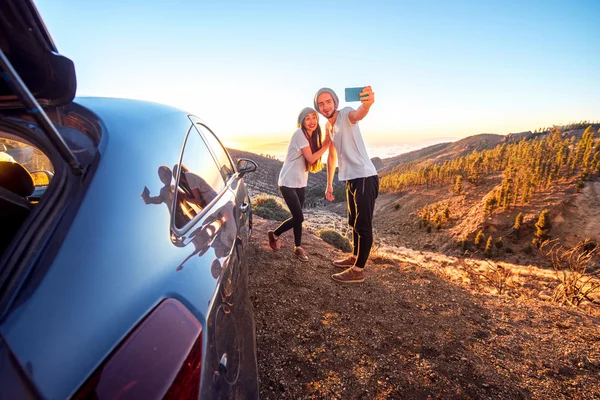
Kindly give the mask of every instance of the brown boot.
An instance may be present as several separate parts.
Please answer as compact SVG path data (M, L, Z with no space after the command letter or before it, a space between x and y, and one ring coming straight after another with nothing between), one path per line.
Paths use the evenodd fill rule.
M294 249L294 255L299 259L304 262L310 261L309 260L304 249L300 246L295 246Z
M275 237L274 231L268 231L268 236L269 246L275 251L279 249L281 244L280 243L277 237Z
M356 270L352 267L351 267L340 273L334 274L331 277L334 281L342 283L359 283L364 282L364 274L363 270Z
M356 261L356 256L353 255L343 260L337 260L333 262L333 265L339 268L346 269L350 267L355 266L354 265Z

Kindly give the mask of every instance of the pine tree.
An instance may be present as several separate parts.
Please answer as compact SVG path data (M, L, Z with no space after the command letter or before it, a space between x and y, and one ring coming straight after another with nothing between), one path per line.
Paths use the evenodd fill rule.
M493 240L492 236L489 236L486 243L484 251L484 253L486 256L490 256L493 248Z
M535 230L534 234L537 239L542 242L550 238L551 223L549 215L549 210L545 209L541 213L535 225L536 230Z
M450 209L448 204L447 203L443 211L443 216L445 220L449 220L450 216Z
M433 220L433 224L435 228L439 231L441 228L442 223L442 219L440 215L441 214L436 214Z
M477 234L474 240L474 244L479 248L483 243L484 239L485 241L485 236L483 232L480 229Z
M497 202L497 201L496 197L490 196L491 197L487 197L484 203L484 215L489 216L491 216L496 206Z
M515 222L513 227L515 234L515 235L518 239L520 233L520 229L522 225L524 217L523 213L521 211L516 217Z

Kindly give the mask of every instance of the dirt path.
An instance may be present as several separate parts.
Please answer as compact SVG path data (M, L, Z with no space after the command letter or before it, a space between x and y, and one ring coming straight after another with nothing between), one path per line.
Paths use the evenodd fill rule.
M302 263L293 257L291 233L283 237L284 245L278 252L271 251L266 244L266 231L276 226L276 222L256 218L249 254L250 264L250 288L255 312L261 399L487 399L600 398L600 319L577 311L534 300L517 300L505 296L473 294L469 289L446 280L424 266L416 253L406 252L399 261L377 258L367 266L365 283L346 286L333 282L331 261L340 253L307 232L303 241L310 258L310 263ZM417 253L434 264L445 262L426 253Z

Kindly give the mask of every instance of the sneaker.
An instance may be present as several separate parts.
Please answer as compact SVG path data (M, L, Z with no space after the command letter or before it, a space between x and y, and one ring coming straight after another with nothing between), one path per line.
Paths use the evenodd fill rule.
M308 258L305 251L302 247L298 246L295 246L294 249L294 255L299 259L304 262L308 262Z
M275 237L274 231L268 231L268 236L269 246L275 251L279 249L281 244L280 243L277 237Z
M362 269L358 271L351 267L340 273L334 274L331 277L333 280L342 283L359 283L364 282L364 273Z
M333 265L339 268L346 269L349 267L354 266L354 265L356 261L356 256L353 255L343 260L337 260L333 262Z

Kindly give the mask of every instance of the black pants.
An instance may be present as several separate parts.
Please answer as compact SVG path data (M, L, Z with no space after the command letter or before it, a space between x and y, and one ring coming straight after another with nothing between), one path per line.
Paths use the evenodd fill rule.
M276 236L280 236L283 233L293 228L295 243L296 246L301 246L302 240L302 224L304 220L302 210L305 199L305 187L299 188L292 188L281 186L279 189L292 215L292 217L284 221L274 232Z
M364 267L369 256L373 241L372 223L375 201L378 195L379 185L379 179L377 175L364 178L357 178L346 182L348 210L348 222L353 230L353 253L357 259L355 265L360 268Z

